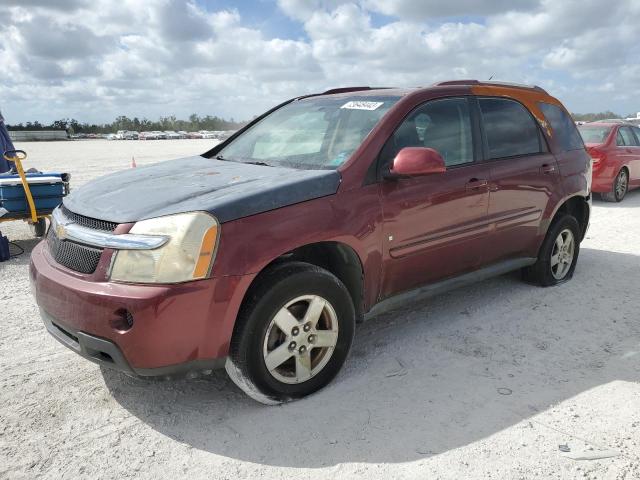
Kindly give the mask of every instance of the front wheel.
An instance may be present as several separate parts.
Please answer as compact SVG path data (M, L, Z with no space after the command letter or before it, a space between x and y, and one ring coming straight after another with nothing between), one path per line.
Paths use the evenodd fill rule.
M347 357L354 334L355 322L355 311L349 292L339 279L324 269L302 262L293 262L279 265L263 275L256 287L252 289L239 315L230 348L226 369L231 378L243 391L256 400L266 404L272 404L303 397L316 391L328 384L340 370Z
M573 275L577 262L579 251L580 227L575 217L565 214L555 219L551 225L540 249L537 261L534 265L523 270L524 279L544 287L555 285L569 280Z

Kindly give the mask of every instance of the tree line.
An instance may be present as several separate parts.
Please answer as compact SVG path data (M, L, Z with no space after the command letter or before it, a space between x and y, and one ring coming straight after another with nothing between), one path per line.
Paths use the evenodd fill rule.
M196 114L191 114L187 120L180 120L173 115L159 118L156 122L145 118L139 119L138 117L130 118L126 116L119 116L111 123L98 124L82 123L74 119L61 119L48 124L41 123L37 121L15 124L7 124L8 130L66 130L69 134L88 133L114 133L119 130L140 131L150 131L157 130L161 131L172 130L194 131L205 130L213 131L220 130L235 130L243 126L247 122L238 122L233 119L228 120L215 116L206 115L202 117Z
M191 114L187 120L181 120L172 115L160 118L156 121L152 121L145 118L140 119L136 116L132 119L126 116L118 116L112 123L99 124L81 123L75 119L61 119L48 124L43 124L37 121L15 124L7 124L8 130L66 130L69 134L86 133L98 133L102 134L114 133L119 130L140 131L150 131L157 130L161 131L172 130L176 131L223 130L237 130L248 122L238 122L233 119L228 120L215 116L208 115L201 117L196 114ZM575 121L585 121L585 122L623 117L611 111L581 114L575 113L571 114ZM634 113L626 117L635 117Z

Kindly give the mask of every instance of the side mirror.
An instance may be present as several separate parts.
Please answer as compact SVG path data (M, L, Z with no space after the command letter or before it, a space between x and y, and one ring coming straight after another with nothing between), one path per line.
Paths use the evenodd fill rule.
M391 178L421 176L440 173L444 173L446 170L445 162L441 155L435 150L431 148L421 147L405 147L400 150L394 159L389 173Z

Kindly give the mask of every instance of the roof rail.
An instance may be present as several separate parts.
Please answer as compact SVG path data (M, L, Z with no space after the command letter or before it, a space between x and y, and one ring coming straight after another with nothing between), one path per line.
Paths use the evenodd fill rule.
M434 84L434 86L441 86L464 85L480 85L499 86L516 88L527 89L534 89L542 92L546 94L548 93L540 87L536 85L529 85L509 82L489 81L481 81L474 79L469 79L465 80L455 80L439 82Z

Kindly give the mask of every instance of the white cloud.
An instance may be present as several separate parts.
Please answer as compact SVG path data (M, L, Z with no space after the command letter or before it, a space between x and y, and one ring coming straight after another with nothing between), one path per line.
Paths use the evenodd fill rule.
M640 109L640 97L635 93L640 72L640 1L622 0L606 5L598 0L529 0L482 2L463 0L413 2L408 0L278 0L278 8L304 29L306 38L267 38L257 26L249 24L237 10L208 11L192 1L182 0L91 0L46 1L42 0L5 0L0 8L4 24L0 29L0 54L6 74L0 77L0 103L9 123L36 119L47 121L66 116L91 121L107 121L119 114L155 117L172 113L184 117L193 112L247 119L286 98L331 87L359 84L413 86L450 78L490 78L539 84L561 98L573 111L611 110L627 113Z

